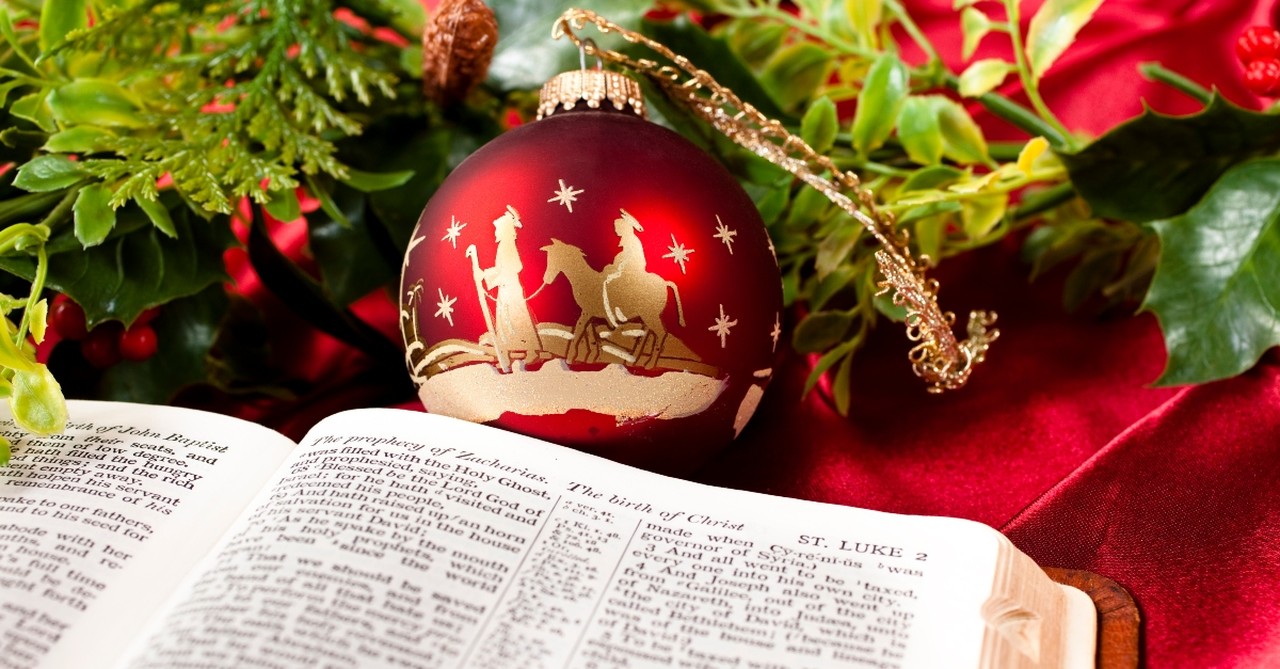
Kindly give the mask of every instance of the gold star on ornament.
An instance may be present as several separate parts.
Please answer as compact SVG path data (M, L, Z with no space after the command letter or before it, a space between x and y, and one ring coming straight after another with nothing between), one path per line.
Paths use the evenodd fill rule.
M576 201L578 195L582 194L584 191L580 189L575 189L567 185L563 179L558 180L560 189L555 191L555 195L547 200L548 203L554 202L565 206L571 214L573 212L572 203Z
M687 273L686 268L686 263L689 259L689 255L696 251L693 249L688 249L676 241L673 233L671 236L672 245L668 247L669 253L663 255L662 258L669 258L679 265L683 275Z
M726 339L730 332L730 328L737 325L738 321L729 319L725 312L722 303L719 306L719 316L716 320L715 324L707 329L716 333L720 339L722 350L726 345Z
M781 332L779 314L775 313L775 322L772 330L770 334L772 341L772 350L776 352L776 348Z
M713 237L722 241L725 245L732 256L733 253L733 238L737 235L737 231L730 228L722 223L718 215L716 216L717 224L717 232Z
M441 238L441 241L448 241L451 243L452 247L456 249L456 242L459 237L462 230L467 224L458 222L455 217L451 217L451 223L448 229L445 236Z
M453 310L453 306L457 299L453 297L447 297L438 287L438 293L440 300L435 304L438 308L434 315L436 317L442 317L446 319L451 327L453 326L452 316Z

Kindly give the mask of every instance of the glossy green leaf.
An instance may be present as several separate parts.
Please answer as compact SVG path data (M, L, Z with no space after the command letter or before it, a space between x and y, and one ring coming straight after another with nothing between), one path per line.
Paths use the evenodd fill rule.
M961 96L968 97L977 97L985 94L993 90L1002 83L1014 68L1011 64L999 59L992 58L977 61L968 66L960 76L958 90Z
M962 207L958 202L950 201L936 201L912 207L897 217L897 221L902 224L933 217L939 217L945 214L956 213L960 212Z
M1200 383L1236 375L1250 368L1268 348L1280 344L1280 317L1275 306L1280 304L1280 159L1267 159L1242 164L1226 172L1201 201L1181 216L1151 223L1162 244L1159 262L1143 309L1154 313L1160 323L1169 357L1166 368L1157 383L1164 385Z
M909 90L909 72L907 66L893 53L884 53L877 57L868 72L864 87L859 95L852 128L853 145L860 153L866 153L882 145L892 131L907 98Z
M86 154L101 151L114 136L111 132L102 128L86 125L79 125L58 132L50 136L42 148L46 151L52 152Z
M986 15L976 7L968 6L961 12L962 48L962 57L965 61L971 58L983 38L990 32L992 24Z
M157 200L135 199L135 202L151 221L155 227L168 236L172 238L178 236L168 208L163 204Z
M803 185L792 201L791 207L786 220L786 227L791 228L804 228L815 222L826 213L831 204L824 194L808 185Z
M947 165L936 165L915 171L912 175L905 180L900 188L900 192L905 193L915 191L940 189L959 180L965 176L966 171Z
M114 227L116 220L116 212L109 204L112 193L109 187L102 184L92 184L80 190L73 207L74 232L76 237L85 248L95 246L103 242Z
M33 192L45 192L59 190L75 184L86 176L81 166L63 155L52 154L39 156L22 165L18 170L14 185L25 190Z
M78 79L53 90L48 96L47 102L55 120L64 125L92 125L106 127L140 128L147 124L138 114L138 107L131 95L117 83L101 79Z
M813 353L825 351L843 340L853 322L853 315L846 311L819 311L809 315L798 323L793 334L792 343L798 353Z
M393 189L403 185L409 181L414 175L414 170L405 170L390 172L367 172L350 168L345 178L341 179L342 183L364 193L368 193Z
M802 42L785 47L776 53L766 65L760 77L760 83L782 110L790 112L811 98L820 85L825 82L832 58L828 50L810 42Z
M804 392L809 393L821 378L830 368L849 356L861 346L863 337L860 332L851 339L840 344L820 357L810 372L805 384Z
M10 112L13 116L30 121L45 132L52 133L58 130L47 101L48 95L48 89L42 89L15 100L10 107Z
M177 238L170 238L160 233L137 207L132 204L117 210L117 226L102 244L85 250L69 225L59 231L48 241L49 271L46 287L54 291L65 293L84 308L90 326L108 319L131 323L144 309L195 293L210 285L220 284L227 279L221 254L236 241L226 224L212 224L196 218L175 195L164 198L171 211ZM0 268L28 280L34 277L35 259L26 255L0 256Z
M1079 262L1068 275L1064 285L1063 296L1063 308L1069 312L1076 312L1099 293L1104 287L1110 283L1123 267L1123 253L1119 248L1088 248L1083 254Z
M811 282L812 286L809 292L808 306L813 309L819 310L825 307L827 302L850 287L851 283L857 278L862 271L857 265L845 264L837 267L828 275L820 279L815 276Z
M1033 76L1038 80L1057 59L1073 42L1078 32L1092 17L1103 0L1046 0L1031 20L1026 41L1026 52Z
M594 10L615 23L632 30L638 28L641 18L650 6L649 0L503 0L489 4L494 11L499 31L499 38L489 70L488 84L500 90L535 90L558 73L579 67L579 51L566 39L550 40L551 26L564 11L572 7ZM590 26L580 32L580 36L593 38L602 48L619 49L623 42L617 35L603 35Z
M1201 198L1213 183L1230 167L1251 157L1273 153L1280 149L1280 116L1245 110L1216 95L1202 112L1190 116L1172 117L1148 110L1138 117L1118 126L1077 153L1059 153L1077 190L1099 217L1142 222L1179 215Z
M37 365L33 370L17 369L13 370L12 391L9 402L15 423L21 428L36 435L45 436L60 432L65 428L67 417L67 407L59 384L45 365Z
M986 141L979 127L962 105L952 100L938 96L929 96L937 107L939 128L943 139L943 155L961 164L990 163Z
M832 397L837 412L841 415L847 415L851 405L852 390L851 375L853 356L848 354L840 363L835 376L831 383Z
M724 35L731 49L750 67L761 67L782 44L788 32L786 26L779 24L767 23L747 19L728 22Z
M861 235L862 227L847 216L842 216L835 220L842 221L832 232L818 242L815 260L815 271L818 278L822 279L831 274L845 262L852 252L854 247Z
M815 101L809 108L802 119L801 130L801 138L818 153L825 153L832 147L839 128L836 105L829 98L824 96Z
M935 165L942 159L944 143L939 120L938 107L932 96L910 96L904 101L902 109L899 115L897 132L899 141L912 161L922 165Z
M286 189L269 192L270 199L264 205L265 210L275 219L282 222L295 222L303 216L295 190L291 189Z
M87 26L86 0L46 0L43 5L39 21L39 44L42 52L47 52L62 42L70 32Z

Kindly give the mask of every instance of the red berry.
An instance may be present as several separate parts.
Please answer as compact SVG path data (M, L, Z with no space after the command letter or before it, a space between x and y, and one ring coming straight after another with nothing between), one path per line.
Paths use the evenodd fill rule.
M157 352L158 342L156 333L152 327L144 324L140 325L136 324L121 335L119 342L119 352L126 359L136 361L142 361L151 357Z
M1280 91L1280 59L1274 58L1267 58L1249 63L1244 74L1244 82L1249 90L1260 96L1271 96Z
M1280 53L1280 32L1269 26L1251 26L1244 31L1238 39L1235 47L1237 55L1241 63L1247 66L1254 61L1265 59L1276 58Z
M91 330L81 343L81 352L84 358L93 366L100 369L109 367L119 362L121 358L120 354L119 343L121 336L121 329L118 323L105 323Z
M50 313L50 324L53 328L63 339L74 340L82 340L88 333L85 314L82 308L63 294L59 294L54 300Z

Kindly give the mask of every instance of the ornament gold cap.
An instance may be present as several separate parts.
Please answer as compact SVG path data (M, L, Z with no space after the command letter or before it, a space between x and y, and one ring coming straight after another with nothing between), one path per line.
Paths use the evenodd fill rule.
M602 69L584 69L565 71L552 78L540 89L538 115L540 119L562 110L572 110L583 104L589 109L598 109L607 104L617 111L629 110L641 118L647 118L644 103L639 85L635 80L621 73Z

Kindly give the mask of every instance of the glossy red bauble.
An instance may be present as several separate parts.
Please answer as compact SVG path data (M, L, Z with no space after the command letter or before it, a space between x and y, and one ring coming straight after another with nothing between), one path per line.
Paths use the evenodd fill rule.
M752 201L723 167L675 133L624 111L563 111L508 132L471 156L444 182L422 214L406 257L401 296L407 362L427 410L496 425L657 470L687 470L730 441L749 419L771 375L780 336L781 286L772 246Z

